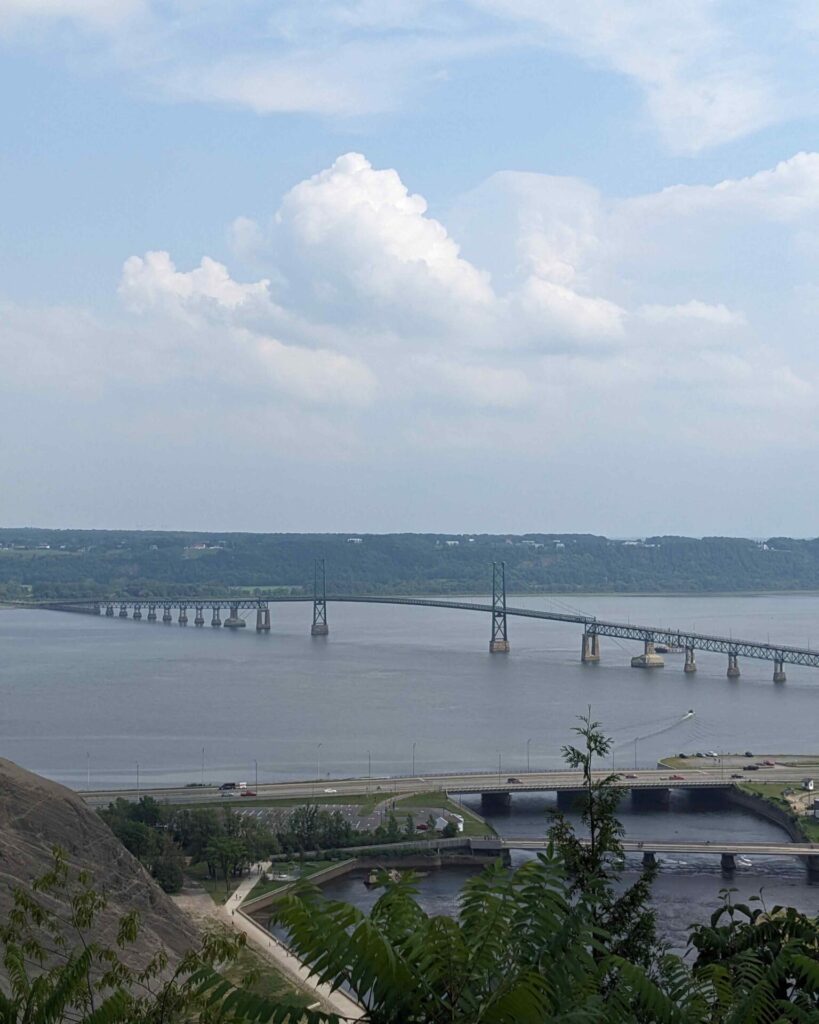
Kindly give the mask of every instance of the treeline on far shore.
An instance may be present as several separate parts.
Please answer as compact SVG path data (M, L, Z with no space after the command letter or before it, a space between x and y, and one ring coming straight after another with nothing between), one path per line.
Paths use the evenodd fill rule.
M0 528L0 600L120 596L160 598L180 593L193 596L235 589L248 593L277 591L297 595L312 592L315 558L326 559L327 594L486 594L491 588L491 561L505 561L508 591L521 593L790 591L819 589L819 539L696 537L667 536L615 539L587 534L262 534L18 529Z

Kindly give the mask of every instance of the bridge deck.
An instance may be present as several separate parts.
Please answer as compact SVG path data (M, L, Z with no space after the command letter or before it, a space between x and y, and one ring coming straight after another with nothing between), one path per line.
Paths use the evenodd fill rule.
M819 844L814 843L784 842L736 842L729 840L708 842L684 841L624 840L622 845L625 852L720 854L784 856L819 856ZM517 837L499 837L495 839L471 839L472 849L488 851L495 849L544 850L548 844L547 838Z

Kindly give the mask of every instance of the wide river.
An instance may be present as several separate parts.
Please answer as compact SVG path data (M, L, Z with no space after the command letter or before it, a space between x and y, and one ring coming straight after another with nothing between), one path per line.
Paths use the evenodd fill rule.
M310 604L272 605L272 632L257 636L251 620L243 631L147 623L63 613L0 609L0 755L75 788L134 786L138 764L142 785L245 779L273 780L367 775L369 759L373 776L410 773L414 749L416 773L477 769L516 771L559 767L561 746L588 705L614 740L614 767L653 766L659 756L684 751L815 752L819 746L819 670L787 667L787 684L773 685L771 662L741 659L741 679L726 679L726 657L698 653L698 673L684 676L681 655L667 655L664 670L632 670L628 660L639 648L603 638L600 665L580 665L580 627L509 617L510 655L489 655L489 616L471 612L399 606L329 605L330 637L310 638ZM803 595L655 597L616 596L514 597L509 604L563 611L570 607L602 618L819 647L819 595ZM781 839L776 826L739 811L692 809L683 794L675 795L669 812L638 815L624 802L622 817L630 836L645 837ZM691 919L708 914L724 881L715 858L668 857L656 887L665 933L677 937ZM808 887L800 861L757 859L734 880L745 894L764 888L768 898L819 910L819 887ZM493 821L500 832L542 834L549 796L516 797L510 816ZM430 905L454 907L454 879L428 882ZM364 898L361 882L340 881L337 892Z

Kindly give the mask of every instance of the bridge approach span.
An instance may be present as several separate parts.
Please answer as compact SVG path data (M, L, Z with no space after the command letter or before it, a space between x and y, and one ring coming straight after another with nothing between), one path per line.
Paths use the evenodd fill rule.
M646 625L609 621L582 614L506 606L505 591L499 598L496 594L491 604L471 601L408 597L333 594L320 596L264 595L240 598L233 595L181 596L153 598L112 597L104 601L73 600L53 602L24 603L28 607L102 614L103 605L107 617L115 617L114 607L119 607L119 618L126 618L130 609L134 618L142 618L142 608L148 608L148 621L157 619L156 608L163 609L162 621L172 622L171 609L177 608L179 624L188 624L187 609L196 608L195 625L204 625L204 608L212 612L211 625L222 625L220 611L227 608L231 614L223 621L226 626L245 626L240 610L255 610L257 614L256 630L270 631L270 605L312 602L314 610L313 635L327 635L326 604L341 603L424 607L482 613L493 617L491 648L492 652L509 650L505 621L508 616L576 624L583 627L582 662L600 661L599 637L607 637L640 642L644 645L644 653L632 659L632 666L644 668L660 667L663 663L657 652L658 647L685 652L685 672L696 671L695 650L728 655L728 677L739 677L738 657L746 657L774 662L774 682L785 682L784 664L791 664L819 668L819 651L808 648Z

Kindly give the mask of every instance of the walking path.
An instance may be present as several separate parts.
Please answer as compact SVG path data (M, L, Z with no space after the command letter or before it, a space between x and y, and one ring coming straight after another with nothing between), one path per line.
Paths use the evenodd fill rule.
M345 1019L354 1021L362 1019L364 1012L361 1006L343 992L319 983L312 977L308 968L269 932L241 910L241 905L257 882L261 865L252 865L248 874L223 906L214 908L215 916L230 926L244 933L248 941L260 954L268 959L283 973L296 981L299 987L315 994L320 1002Z

